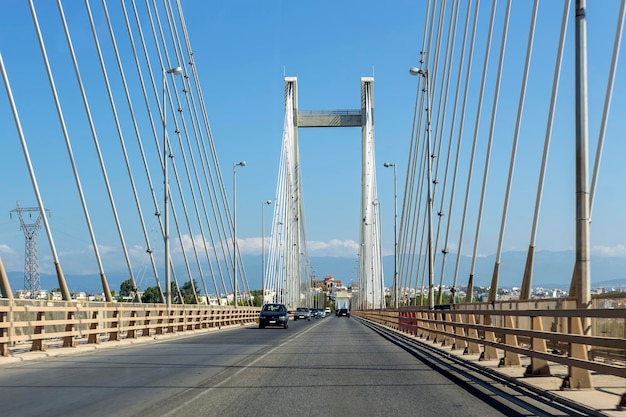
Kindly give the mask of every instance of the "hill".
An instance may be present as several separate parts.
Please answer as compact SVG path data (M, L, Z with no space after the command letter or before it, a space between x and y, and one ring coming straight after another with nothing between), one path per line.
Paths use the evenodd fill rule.
M533 280L533 287L569 289L575 256L574 251L539 251L536 253ZM626 258L612 257L594 257L591 266L591 288L626 288ZM356 280L356 258L315 257L310 259L313 274L320 278L331 275L347 284ZM509 288L521 285L526 257L526 252L507 252L502 255L499 287ZM66 278L70 291L101 292L100 279L98 274L88 275L75 275L67 274ZM490 286L496 255L476 258L474 281L476 286ZM250 288L256 289L261 287L261 256L244 256L243 259ZM467 285L471 263L470 257L462 256L459 263L457 285ZM385 256L383 262L385 285L390 287L393 280L394 256ZM119 291L120 284L128 278L127 272L107 272L110 289ZM456 263L456 254L450 254L446 260L444 284L451 285ZM7 272L13 291L23 288L23 271ZM58 287L56 276L41 273L41 283L43 290ZM435 284L439 283L442 260L438 259L435 268ZM154 280L148 277L140 281L140 288L155 286Z

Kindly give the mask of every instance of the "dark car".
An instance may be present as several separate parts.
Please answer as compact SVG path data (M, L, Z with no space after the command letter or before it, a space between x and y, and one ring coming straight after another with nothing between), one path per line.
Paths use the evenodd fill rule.
M298 307L294 313L294 321L301 319L311 320L311 312L309 308L305 307Z
M265 304L262 309L259 318L259 328L264 328L267 326L281 326L286 329L288 328L288 312L286 306L282 304Z
M338 310L337 311L337 317L345 316L349 318L350 317L350 313L348 309L346 308L342 308Z

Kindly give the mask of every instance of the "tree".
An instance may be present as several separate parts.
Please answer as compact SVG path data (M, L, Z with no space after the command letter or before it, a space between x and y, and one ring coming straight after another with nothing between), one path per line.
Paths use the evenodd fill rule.
M253 290L249 292L253 297L253 306L259 307L263 305L262 294L262 290Z
M119 292L120 297L127 297L131 296L135 294L136 289L133 285L132 279L129 278L121 283L120 286L120 294Z
M198 289L198 285L195 279L193 279L193 285L192 280L186 281L180 289L185 304L196 304L196 297L194 293L194 288Z
M171 294L170 298L172 303L180 303L178 288L177 284L175 280L171 280L170 290L170 294Z
M142 296L142 302L145 303L160 303L162 302L161 293L158 287L149 287L144 290L144 292Z

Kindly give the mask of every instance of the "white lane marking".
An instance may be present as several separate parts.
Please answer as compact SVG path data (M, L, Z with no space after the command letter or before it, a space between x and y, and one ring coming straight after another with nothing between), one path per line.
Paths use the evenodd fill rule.
M241 368L233 374L227 377L217 384L204 390L174 409L163 415L168 416L176 415L178 411L186 407L191 403L197 401L202 396L221 386L231 379L252 366L256 363L272 353L276 350L281 348L291 342L295 340L322 323L322 321L311 326L307 329L298 333L298 334L289 338L279 345L273 348L247 365Z

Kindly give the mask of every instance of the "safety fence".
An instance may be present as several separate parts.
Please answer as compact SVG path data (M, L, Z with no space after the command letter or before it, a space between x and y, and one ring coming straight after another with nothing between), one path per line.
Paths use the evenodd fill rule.
M228 326L243 325L256 322L261 308L255 307L213 306L199 305L172 305L169 309L163 304L43 301L12 299L0 299L0 356L10 356L12 349L26 349L34 351L42 351L47 349L49 344L54 346L73 347L80 343L91 344L143 337L206 329L217 329Z
M521 366L521 356L530 357L530 364L526 370L526 375L550 375L550 363L566 365L570 374L563 380L563 388L592 388L590 372L626 378L626 306L623 296L594 301L590 309L575 308L575 300L561 299L497 302L488 304L459 304L438 306L432 310L421 307L404 307L399 309L352 311L355 315L403 333L407 333L453 349L462 349L464 354L479 354L481 360L499 360L499 366Z

